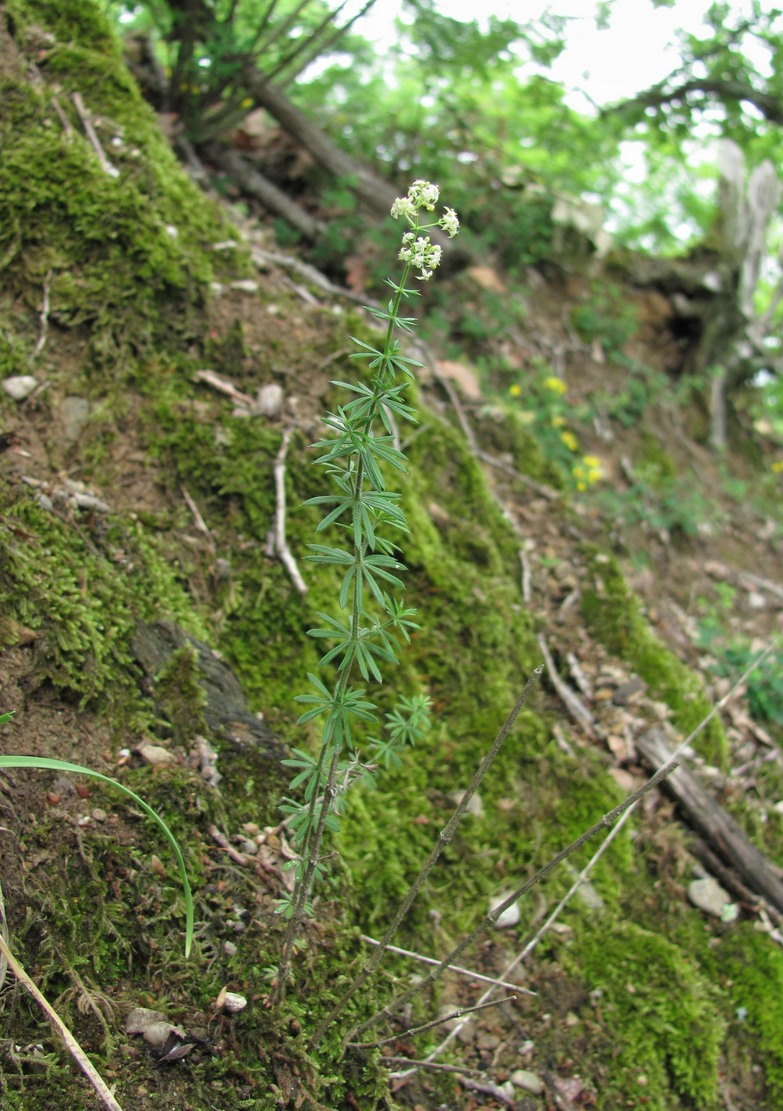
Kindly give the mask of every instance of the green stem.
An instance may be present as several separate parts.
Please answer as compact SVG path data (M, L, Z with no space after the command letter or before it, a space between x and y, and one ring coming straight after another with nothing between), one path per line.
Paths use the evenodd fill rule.
M310 803L303 853L308 859L302 878L297 879L293 912L289 920L282 948L277 980L276 999L282 1001L290 974L292 952L306 913L306 908L312 888L327 818L336 793L336 775L342 748L342 743L335 743L325 789L319 794L327 741L324 736L315 772L316 784ZM410 263L406 263L390 309L383 353L387 357L392 347L394 330L410 269ZM392 376L383 368L383 381L380 373L375 388L375 401L366 418L364 432L369 432L378 414L384 392ZM351 612L351 640L357 643L361 614L359 598L360 585L358 572L353 581ZM335 691L335 700L341 700L347 691L353 668L353 664L341 671ZM364 479L364 461L359 457L354 486L355 497L360 498ZM322 801L317 823L313 832L313 822L319 797ZM361 557L366 549L366 543L361 546L355 545L356 554Z

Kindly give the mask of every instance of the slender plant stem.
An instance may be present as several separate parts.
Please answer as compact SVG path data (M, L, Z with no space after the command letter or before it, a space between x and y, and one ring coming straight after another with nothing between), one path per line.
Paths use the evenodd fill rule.
M459 823L465 813L472 798L490 767L520 712L526 703L530 693L543 671L543 665L539 665L532 673L523 690L481 762L446 826L439 834L435 845L397 910L391 923L363 967L335 1005L313 1034L309 1044L311 1049L317 1045L327 1030L357 991L361 988L376 968L388 946L439 858L453 838Z
M509 977L530 953L548 931L586 877L620 831L624 823L636 807L637 799L624 813L579 875L569 890L538 931L502 972L503 979ZM735 682L727 693L681 743L672 755L672 759L679 757L692 740L702 731L715 715L737 692L750 676L778 645L783 638L779 637L774 639ZM411 1075L419 1067L434 1067L431 1062L443 1052L459 1033L464 1024L460 1022L428 1056L426 1060L420 1062L410 1061L411 1068L403 1073L393 1074L397 1078L402 1079ZM479 998L479 1003L486 1002L496 988L491 987Z
M454 963L464 950L484 932L496 923L499 917L518 899L549 874L557 865L570 856L602 829L610 827L622 813L656 786L679 766L679 760L672 759L643 785L610 811L553 858L482 919L475 929L460 941L437 968L351 1032L347 1040L351 1040L382 1020L389 1017L440 977L450 964Z
M293 909L283 941L275 991L273 997L278 1002L282 1001L291 970L291 957L304 920L319 860L321 845L328 815L336 796L336 776L343 743L335 737L325 790L320 794L316 787L312 795L302 855L307 861L304 872L297 882ZM406 263L390 308L383 353L389 354L393 344L393 334L411 265ZM351 598L351 627L353 640L359 636L361 614L360 595L361 587L359 571L354 574ZM384 388L389 382L377 381L374 390L375 397L365 420L364 431L369 433L381 407ZM341 701L348 689L354 664L341 669L335 691L335 701ZM365 475L364 460L360 457L357 462L353 490L357 500L361 495ZM331 737L324 734L315 774L318 785L322 780L325 754ZM362 558L367 550L367 541L354 549L357 557ZM317 822L312 828L319 799L321 804Z
M529 995L536 995L536 993L508 982L479 973L473 970L456 965L450 965L449 971L473 981L487 983L495 987L503 987L507 989ZM439 961L421 954L392 944L387 944L387 951L404 956L422 963L434 966L439 965ZM376 947L380 943L367 935L362 934L360 939Z
M396 1041L404 1037L414 1036L454 1019L460 1019L464 1016L507 1002L516 1000L517 996L514 993L497 999L466 1007L445 1015L420 1026L408 1028L398 1034L373 1042L349 1043L351 1047L364 1049L381 1047Z

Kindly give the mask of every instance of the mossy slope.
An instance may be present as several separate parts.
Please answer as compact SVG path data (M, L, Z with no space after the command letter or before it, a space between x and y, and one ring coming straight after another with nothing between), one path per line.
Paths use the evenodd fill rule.
M104 452L89 435L69 447L69 458L112 503L108 515L50 503L9 464L0 477L0 631L5 658L23 671L17 725L3 729L6 748L25 749L24 726L42 706L73 709L78 726L67 741L112 768L117 750L151 734L175 748L202 719L186 651L146 689L130 643L138 623L165 618L224 653L236 669L253 708L284 738L305 743L291 702L317 658L306 632L316 609L333 609L333 577L307 568L308 594L302 598L265 543L276 513L272 464L282 442L279 426L232 414L231 403L192 381L206 357L237 350L236 383L252 385L239 324L210 322L212 280L248 272L242 251L213 252L232 230L182 173L124 69L108 26L89 3L13 0L4 48L0 196L10 218L0 229L2 371L45 374L51 389L21 411L2 395L3 428L48 444L29 466L56 488L57 397L76 394L103 403ZM189 965L180 956L178 895L172 877L139 846L139 822L106 793L91 796L110 816L109 825L77 826L78 802L28 807L12 887L19 900L8 909L15 946L116 1085L124 1108L293 1106L304 1085L327 1107L381 1107L388 1098L376 1062L338 1057L336 1032L313 1062L303 1048L307 1028L329 1004L361 952L356 928L380 928L447 816L448 793L463 787L537 660L533 623L517 588L517 543L458 431L430 412L426 430L412 443L405 502L412 533L403 546L410 602L419 608L422 626L393 681L397 690L430 692L438 716L433 736L375 791L358 796L340 834L341 857L322 892L318 920L284 1015L264 1010L265 969L274 963L279 927L269 912L275 887L260 872L230 865L209 831L215 823L234 836L248 822L271 823L281 781L250 748L222 748L220 797L184 764L175 768L125 767L119 774L168 817L185 846L198 893L199 949ZM590 1027L564 1028L546 1045L553 1067L575 1055L589 1086L606 1076L608 1045L620 1046L601 1107L637 1106L640 1067L646 1077L642 1107L709 1107L714 1102L730 1007L779 971L756 934L750 962L739 931L702 961L703 936L653 914L647 858L623 835L593 878L606 906L598 926L579 909L569 912L575 939L562 963L586 994L600 989L611 1003ZM530 873L620 798L598 751L568 756L551 742L552 707L540 692L523 715L481 791L485 815L469 819L433 876L405 931L414 947L435 951L477 917L491 894ZM139 1004L155 1006L208 1035L216 1047L187 1068L163 1070L121 1033L120 1011ZM291 363L323 364L344 347L347 323L323 305L304 310L275 289L276 339ZM3 1099L10 1108L79 1107L83 1094L53 1047L41 1068L30 1055L3 1061ZM773 1096L782 1064L779 1045L759 1008L746 1028L730 1027L747 1058L765 1066ZM119 440L143 455L151 507L108 487ZM309 427L293 438L286 471L289 506L321 491L321 478L308 463ZM23 1004L6 1014L5 1039L31 1045L42 1037L40 1016ZM247 1014L232 1025L208 1009L228 982L252 998ZM78 93L119 176L107 173L85 135L72 94ZM690 698L692 679L672 665L658 691L676 707ZM313 512L288 513L288 544L299 554L313 534ZM638 641L647 628L612 564L611 605L629 604ZM44 289L49 302L47 343L35 358ZM620 1003L629 976L639 985L639 1002L630 1015ZM195 529L182 491L198 506L209 535ZM24 66L34 53L41 80L29 82ZM34 877L21 876L28 852L39 862ZM556 876L545 891L551 901L568 879ZM601 602L584 602L594 629ZM362 1015L376 1004L370 992L356 1006ZM271 284L259 292L256 313L273 294ZM625 657L622 637L610 646Z

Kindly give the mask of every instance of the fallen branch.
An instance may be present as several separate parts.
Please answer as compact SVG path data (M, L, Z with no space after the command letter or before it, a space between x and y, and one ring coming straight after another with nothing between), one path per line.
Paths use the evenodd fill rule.
M739 825L702 786L694 774L686 768L681 768L668 784L668 790L675 798L688 820L723 859L730 863L752 890L762 895L779 912L783 913L783 883L765 856L749 839ZM637 749L650 765L655 766L671 758L663 731L655 725L635 740Z
M223 170L239 185L243 192L259 201L266 210L280 217L310 241L320 238L326 230L326 225L315 219L239 154L228 146L221 143L211 143L202 148L204 156L219 169Z

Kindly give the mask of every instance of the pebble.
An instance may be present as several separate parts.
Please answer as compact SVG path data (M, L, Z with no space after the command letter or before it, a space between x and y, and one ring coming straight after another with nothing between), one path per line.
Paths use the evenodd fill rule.
M724 921L731 921L736 915L736 908L732 903L729 895L713 877L708 876L704 878L692 881L687 888L687 897L692 904L706 913ZM728 910L729 917L725 917L728 908L733 908L734 913Z
M540 1077L532 1071L523 1069L518 1069L511 1073L509 1079L514 1086L535 1095L541 1095L544 1091L544 1084Z
M62 432L63 438L68 444L74 443L78 440L82 430L89 417L90 405L86 399L76 396L66 396L61 403Z
M618 706L626 706L632 702L637 701L645 692L647 688L645 683L637 676L633 676L630 680L620 685L615 691L612 697L613 703Z
M16 401L21 401L27 398L38 386L38 381L34 376L28 375L10 376L4 380L2 384L2 388L9 397Z
M238 993L232 992L222 988L215 1002L215 1008L223 1013L234 1014L239 1013L247 1007L248 1001L246 997Z
M271 418L275 417L280 413L284 398L284 391L278 383L268 383L257 390L254 412L259 415Z
M466 813L476 817L482 817L484 813L484 807L479 793L474 793L469 802L466 808ZM460 804L464 796L465 792L460 790L449 792L448 797L456 805Z
M166 749L160 746L147 742L143 742L133 750L147 763L154 766L160 766L175 763L176 759L174 755Z
M147 1008L139 1007L133 1009L129 1014L126 1020L125 1029L127 1034L141 1034L149 1044L160 1046L164 1045L172 1032L181 1038L185 1037L184 1031L167 1021L162 1013Z
M504 929L517 925L520 920L520 909L516 901L503 911L496 921L497 928ZM490 901L490 913L498 907L508 898L508 893L496 897Z

